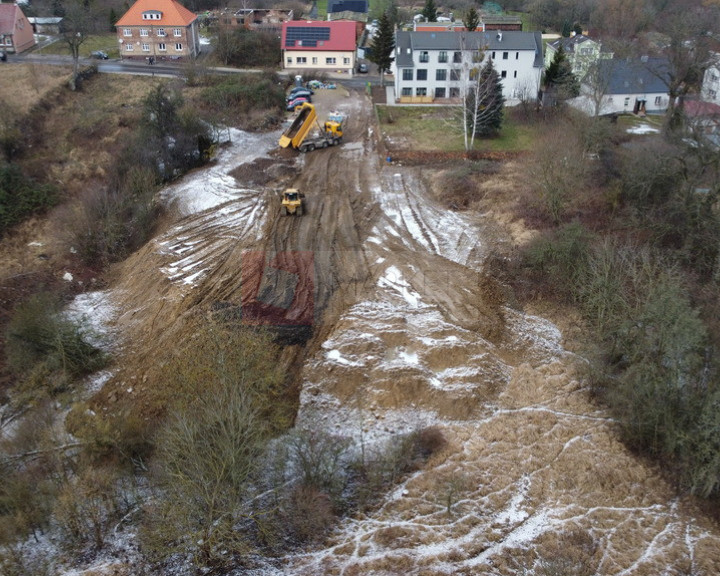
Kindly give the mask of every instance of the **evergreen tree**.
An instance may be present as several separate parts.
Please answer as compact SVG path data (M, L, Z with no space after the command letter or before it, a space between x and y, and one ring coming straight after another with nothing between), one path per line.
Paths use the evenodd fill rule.
M480 23L480 17L475 7L473 5L465 14L464 18L463 23L468 32L472 32L476 31Z
M397 1L396 0L390 0L390 2L386 12L392 26L394 30L399 23L400 19L398 10Z
M372 42L372 50L369 59L378 66L381 76L381 86L384 85L384 75L385 71L389 70L394 59L395 39L394 28L387 13L388 12L384 12L379 19L378 30Z
M486 64L479 73L479 77L475 80L470 88L468 111L469 117L467 125L469 130L473 130L476 136L487 136L495 134L500 130L503 119L504 96L502 90L502 85L499 75L493 65L493 60L489 57Z
M118 17L116 12L114 8L110 8L109 19L109 32L115 32L115 23L118 21Z
M424 18L425 18L427 22L437 22L437 9L434 0L426 0L425 5L421 13Z
M580 85L578 80L572 72L572 68L561 43L545 73L544 83L546 92L551 92L556 100L563 100L580 95Z

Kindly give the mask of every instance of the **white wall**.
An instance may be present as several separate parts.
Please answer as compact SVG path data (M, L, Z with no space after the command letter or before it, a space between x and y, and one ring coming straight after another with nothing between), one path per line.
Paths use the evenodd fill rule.
M332 70L347 70L351 72L355 68L356 57L354 51L321 51L283 50L283 68L306 68ZM326 58L335 58L335 63L327 64ZM305 61L298 61L298 58L305 58Z
M414 68L412 80L403 80L403 68L394 69L395 79L396 97L402 97L402 88L410 88L413 96L417 94L417 88L426 88L428 96L435 96L435 87L446 87L446 97L449 97L450 88L459 88L462 93L463 86L467 84L468 72L471 66L469 52L463 53L464 65L453 63L453 51L447 51L448 63L439 63L439 50L428 50L428 63L420 61L423 50L414 50L413 55ZM520 90L531 90L536 94L540 83L541 69L532 67L535 60L535 50L515 50L514 49L489 51L485 54L482 63L472 63L472 66L484 66L487 58L493 58L493 64L501 79L503 90L503 94L508 104L512 104L519 96ZM452 68L461 69L461 81L450 81ZM445 82L436 80L436 72L440 69L447 70ZM427 70L427 80L417 80L418 70ZM506 78L501 78L504 71ZM507 58L502 57L507 54Z

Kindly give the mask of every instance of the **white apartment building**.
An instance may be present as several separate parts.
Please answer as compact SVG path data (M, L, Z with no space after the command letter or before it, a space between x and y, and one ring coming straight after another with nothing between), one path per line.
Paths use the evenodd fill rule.
M500 77L506 103L513 104L522 96L535 98L540 86L543 63L542 39L540 32L498 31L472 32L413 32L397 31L396 36L396 50L393 65L395 77L395 98L398 103L426 102L443 103L461 96L476 68L484 65L486 58L492 58L494 67Z
M716 104L720 104L720 53L711 53L711 60L704 74L701 90L701 99L704 101Z

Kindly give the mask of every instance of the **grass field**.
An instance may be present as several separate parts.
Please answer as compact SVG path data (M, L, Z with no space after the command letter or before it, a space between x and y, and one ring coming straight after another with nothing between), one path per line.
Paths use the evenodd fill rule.
M110 58L119 58L119 52L117 36L111 32L106 34L89 36L80 48L80 57L89 57L91 52L101 50L106 52ZM61 39L37 51L44 54L70 55L69 47Z
M391 145L423 150L464 151L464 139L458 120L453 117L457 110L447 107L398 107L378 106L378 115L383 136ZM535 126L522 123L515 119L515 115L506 113L502 128L498 137L476 139L474 149L494 151L525 151L531 149L537 130Z

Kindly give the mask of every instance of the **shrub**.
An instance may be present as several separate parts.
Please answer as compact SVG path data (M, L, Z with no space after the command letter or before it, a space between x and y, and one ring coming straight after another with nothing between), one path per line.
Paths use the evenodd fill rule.
M37 376L39 386L46 385L46 376L57 373L64 378L75 378L91 373L104 365L106 358L100 350L87 342L85 329L80 325L63 317L60 313L58 301L48 294L41 293L31 297L16 308L8 325L7 333L6 352L8 363L15 374L26 377L30 380Z
M38 211L53 205L57 199L52 187L35 183L32 179L25 176L16 164L4 164L0 162L0 236L4 235L8 228L19 222L28 216Z
M235 30L233 41L235 49L229 54L228 63L237 67L254 68L275 68L281 57L280 40L276 33L254 31L242 29Z
M198 328L195 335L164 368L165 385L172 392L171 413L156 439L155 481L163 488L154 505L146 511L142 538L156 559L166 558L176 552L192 555L197 566L224 566L237 554L244 554L250 549L249 536L238 531L235 525L253 515L247 501L253 474L262 463L260 456L272 434L288 425L287 403L283 398L284 375L277 363L277 351L264 332L213 322Z
M572 297L574 293L574 287L584 274L587 265L592 237L588 231L578 222L565 225L554 231L545 234L534 240L524 249L523 258L525 265L541 276L542 283L549 289L553 290L555 295L564 298Z
M159 208L154 201L157 177L150 168L141 165L130 167L116 178L121 181L119 188L94 187L88 190L82 195L78 204L66 213L64 229L68 231L67 241L86 264L93 266L103 266L121 259L140 246L150 237Z
M217 79L215 83L202 91L201 98L204 105L221 113L223 118L230 124L237 124L239 115L260 111L273 113L283 117L285 102L285 93L276 75L272 73L241 75L233 75Z
M493 174L497 173L499 169L499 164L483 160L474 162L465 162L461 166L450 171L445 178L442 189L440 193L440 200L448 207L455 210L466 209L475 201L479 199L479 176Z
M108 469L98 468L89 468L67 482L61 489L54 507L54 517L63 534L62 544L70 549L77 551L87 548L98 550L102 548L109 526L127 511L115 473Z

